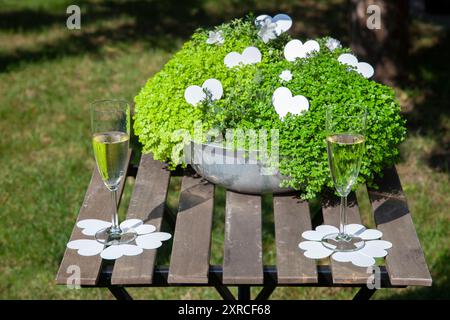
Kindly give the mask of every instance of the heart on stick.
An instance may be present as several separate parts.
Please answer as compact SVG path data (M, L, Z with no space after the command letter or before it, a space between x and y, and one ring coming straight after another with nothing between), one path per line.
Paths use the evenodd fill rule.
M309 109L309 102L307 98L301 95L292 96L291 92L288 88L284 87L280 87L275 90L272 97L272 103L274 106L275 110L282 119L289 113L293 115L297 115Z
M314 40L309 40L303 44L300 40L296 39L289 41L286 45L284 49L284 55L287 60L292 62L299 58L306 58L309 53L320 51L320 46L318 42Z
M223 94L223 89L222 85L220 81L216 79L207 79L202 85L202 87L195 85L190 86L185 89L184 96L186 101L190 104L196 106L200 102L206 99L207 95L205 91L208 91L211 95L211 100L217 100L221 98Z
M226 55L224 59L224 62L227 67L230 68L240 65L254 64L260 62L262 57L261 53L258 48L251 46L245 49L241 54L237 52L231 52Z
M372 77L374 75L374 71L373 67L369 64L365 62L359 62L356 56L353 55L348 53L343 53L345 54L341 54L338 58L338 61L343 64L346 64L355 67L357 72L361 74L363 77L368 78Z
M262 15L258 16L255 20L255 24L258 26L262 24L265 20L269 19L269 21L276 24L275 32L278 37L281 33L285 32L291 28L292 24L292 20L288 15L284 14L277 14L272 18L271 16L267 15Z

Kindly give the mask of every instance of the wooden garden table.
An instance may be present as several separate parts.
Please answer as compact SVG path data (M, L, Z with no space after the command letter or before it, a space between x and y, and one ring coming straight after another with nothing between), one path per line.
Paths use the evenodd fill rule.
M350 264L333 261L325 265L318 265L315 260L307 259L298 247L302 232L321 222L337 226L339 217L339 203L334 198L322 205L322 217L317 221L311 221L308 202L300 200L292 195L273 196L273 208L276 245L276 265L262 265L262 205L260 196L239 194L231 191L226 192L223 265L210 265L210 256L214 200L214 185L183 171L178 213L174 214L165 205L171 174L162 163L154 160L151 155L142 155L138 168L129 166L128 176L137 176L126 218L137 218L154 225L159 230L164 219L172 228L173 242L169 266L155 265L157 250L146 250L138 256L123 256L114 262L103 261L99 255L88 257L78 255L75 250L66 249L56 279L57 284L65 285L70 282L73 270L70 266L75 265L80 268L80 286L85 287L107 287L117 299L132 299L124 287L213 286L224 299L236 299L227 287L238 286L238 299L250 299L250 286L262 287L255 299L267 299L276 287L282 286L325 287L361 287L354 299L369 299L376 290L367 288L366 282L372 275L364 268L356 267ZM383 232L383 239L390 241L393 245L385 259L385 265L381 266L381 288L416 286L431 286L432 281L395 167L384 170L384 178L378 180L379 190L367 188L377 228ZM93 218L109 221L111 209L110 196L95 168L78 216L78 220ZM348 211L348 223L362 223L355 196L351 194L353 204ZM74 227L70 240L85 238L78 228Z

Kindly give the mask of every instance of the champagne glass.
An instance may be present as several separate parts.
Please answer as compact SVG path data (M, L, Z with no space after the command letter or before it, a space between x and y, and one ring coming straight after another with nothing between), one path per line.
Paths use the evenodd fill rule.
M111 226L98 231L95 235L97 241L106 245L121 244L132 242L136 237L136 233L133 229L122 230L119 225L117 207L117 192L120 184L126 173L127 168L126 166L129 149L130 129L130 108L127 102L119 100L102 100L91 103L91 120L93 149L99 173L106 187L111 192L112 210Z
M326 235L322 240L322 244L328 248L338 252L355 251L364 247L365 242L360 238L347 233L346 230L347 218L346 213L347 201L347 197L356 181L358 176L364 151L366 120L366 109L356 105L346 105L344 109L340 106L328 106L326 113L326 141L329 166L333 182L337 193L341 197L340 206L340 215L339 232Z

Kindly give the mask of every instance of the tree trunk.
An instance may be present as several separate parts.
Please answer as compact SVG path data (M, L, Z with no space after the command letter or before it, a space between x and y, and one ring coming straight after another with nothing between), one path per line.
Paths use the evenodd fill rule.
M374 66L375 72L375 79L383 83L390 85L394 85L405 77L405 64L408 56L409 38L408 26L409 0L350 0L351 4L351 48L360 60L369 62Z

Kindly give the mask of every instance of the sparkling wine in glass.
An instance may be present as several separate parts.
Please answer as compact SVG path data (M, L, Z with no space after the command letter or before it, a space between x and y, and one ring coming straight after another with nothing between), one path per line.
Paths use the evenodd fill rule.
M322 240L322 244L326 247L335 251L355 251L361 249L365 243L361 238L351 235L346 232L347 217L346 213L347 201L347 197L356 181L358 176L364 151L366 120L366 109L352 104L344 108L335 106L328 106L326 114L326 129L327 135L326 139L328 159L331 176L337 193L341 197L340 210L340 216L339 233L328 234Z
M103 100L92 103L91 108L92 143L98 171L106 187L111 192L112 210L111 226L98 231L95 236L96 240L106 245L129 243L136 238L136 233L131 229L124 231L120 228L118 219L117 206L117 192L120 184L126 173L127 168L126 166L129 149L130 129L130 108L127 102L119 100Z

